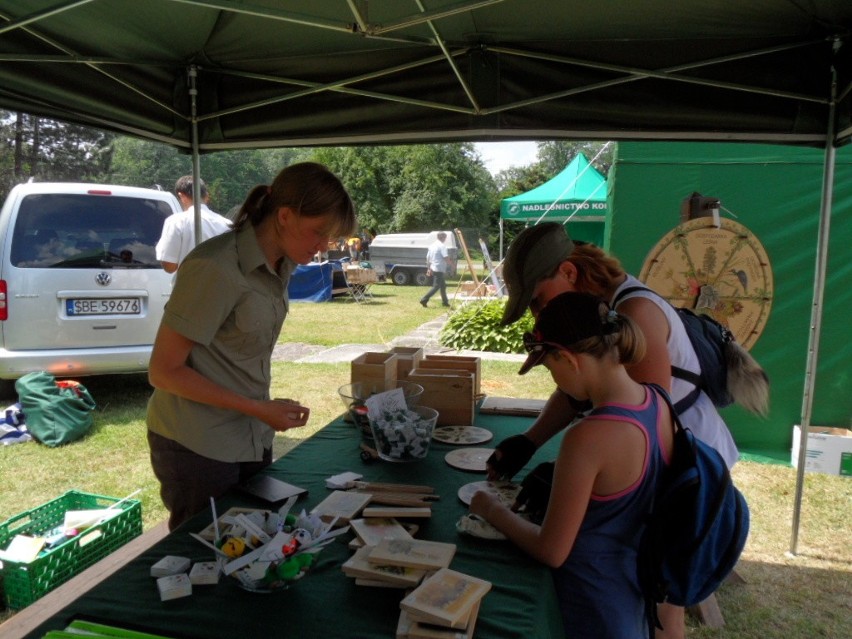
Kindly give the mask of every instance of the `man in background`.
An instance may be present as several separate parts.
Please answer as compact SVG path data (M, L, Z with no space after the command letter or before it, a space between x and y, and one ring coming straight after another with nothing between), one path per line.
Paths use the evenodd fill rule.
M179 178L175 185L175 192L183 210L168 217L164 224L161 237L156 246L156 256L167 273L174 273L187 254L196 246L195 235L195 218L193 194L193 179L190 174ZM205 183L199 179L201 226L201 242L231 229L231 224L227 219L208 208L209 194Z
M448 250L444 243L447 237L446 232L439 232L436 239L430 246L427 252L427 275L432 275L433 279L433 286L419 302L424 308L427 307L428 301L436 292L440 291L443 307L450 307L447 295L446 288L446 274L450 261Z

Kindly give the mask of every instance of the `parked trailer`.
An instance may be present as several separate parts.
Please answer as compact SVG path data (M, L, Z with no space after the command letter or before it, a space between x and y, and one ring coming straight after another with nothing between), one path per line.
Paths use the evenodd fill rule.
M431 278L427 274L426 258L429 246L437 239L438 230L426 233L379 234L371 241L369 249L370 261L379 277L389 279L396 285L429 285ZM447 273L451 277L456 275L458 255L458 250L454 233L450 231L444 231L447 235L445 242L451 263Z

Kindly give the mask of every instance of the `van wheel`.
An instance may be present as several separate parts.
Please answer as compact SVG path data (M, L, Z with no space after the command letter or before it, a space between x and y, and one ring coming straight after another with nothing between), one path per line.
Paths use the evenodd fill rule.
M430 281L430 277L424 272L419 272L415 274L414 280L416 285L420 286L424 286L429 285Z
M392 273L391 277L394 284L401 286L409 284L411 279L409 272L405 270L396 270Z

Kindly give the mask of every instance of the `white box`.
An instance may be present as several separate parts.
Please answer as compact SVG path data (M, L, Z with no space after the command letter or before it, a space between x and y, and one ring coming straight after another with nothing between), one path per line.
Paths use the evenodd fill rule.
M162 577L180 574L188 571L191 563L189 558L178 556L167 555L151 566L150 575L157 578Z
M192 584L189 577L185 572L184 573L157 578L157 586L160 594L161 602L192 595Z
M805 463L805 470L843 476L852 476L852 431L842 428L819 426L811 425L809 429ZM791 461L794 468L798 467L799 448L801 436L801 425L794 425Z
M213 561L211 562L200 562L193 564L192 568L189 574L190 582L194 585L210 585L217 584L219 580L220 568L218 562Z

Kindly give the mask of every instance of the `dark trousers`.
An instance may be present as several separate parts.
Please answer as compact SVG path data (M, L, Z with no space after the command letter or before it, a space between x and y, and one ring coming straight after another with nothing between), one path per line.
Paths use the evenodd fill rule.
M211 497L215 499L269 465L272 460L272 448L264 451L263 460L256 462L221 462L197 454L175 441L148 431L148 438L152 468L161 485L160 496L170 514L168 525L170 531L209 506Z
M422 303L426 303L436 292L440 291L440 293L443 305L446 306L449 304L446 290L445 272L433 271L432 270L433 284L431 288L421 300Z

